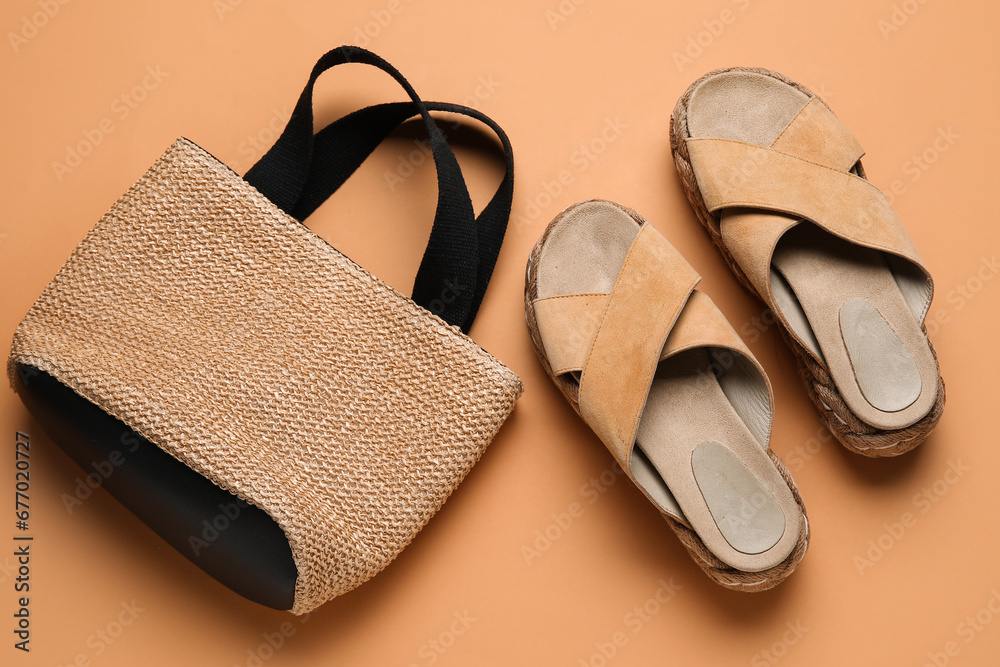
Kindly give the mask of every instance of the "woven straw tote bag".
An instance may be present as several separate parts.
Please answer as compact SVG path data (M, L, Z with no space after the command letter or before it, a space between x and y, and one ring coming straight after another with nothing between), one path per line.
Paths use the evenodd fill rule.
M231 589L262 604L302 614L368 580L399 554L469 472L510 413L523 388L517 376L467 337L493 270L509 217L513 185L512 153L506 136L492 120L470 108L422 101L398 71L376 55L356 47L340 47L319 59L280 139L243 178L189 140L177 140L111 208L80 243L16 329L7 371L14 389L51 438L135 514L190 560ZM394 128L415 115L424 121L438 174L439 195L435 223L409 299L346 258L300 222L336 190ZM341 118L313 135L312 90L318 75L348 61L376 66L395 77L412 101L372 106ZM497 133L506 154L507 172L495 196L476 218L458 163L430 110L466 114Z

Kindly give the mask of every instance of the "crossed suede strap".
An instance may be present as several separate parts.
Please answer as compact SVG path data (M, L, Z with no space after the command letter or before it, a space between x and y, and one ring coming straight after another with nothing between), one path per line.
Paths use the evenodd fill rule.
M883 193L868 181L849 171L864 153L861 146L833 113L817 98L812 98L768 148L729 139L694 137L687 139L687 146L700 191L709 211L722 215L721 231L723 242L759 293L772 308L776 308L770 284L771 257L781 236L802 219L810 221L829 232L857 245L886 252L904 259L918 267L930 285L930 276L911 239Z
M607 446L624 470L628 471L638 426L658 363L683 350L707 346L731 349L752 360L752 355L710 298L694 289L700 278L674 247L648 223L644 223L633 241L611 293L555 296L538 299L534 302L536 320L553 374L580 372L579 406L583 418Z

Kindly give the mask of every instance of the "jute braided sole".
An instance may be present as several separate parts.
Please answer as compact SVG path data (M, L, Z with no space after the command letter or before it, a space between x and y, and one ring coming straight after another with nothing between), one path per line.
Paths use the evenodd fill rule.
M823 423L848 450L870 457L887 457L899 455L913 449L925 440L939 420L945 404L945 389L934 348L928 336L928 341L938 372L938 388L936 401L926 416L906 428L888 431L875 428L862 421L849 409L827 370L781 325L779 330L794 354L798 371L806 387L808 395L820 413ZM693 83L678 100L670 120L670 140L673 157L684 191L699 220L741 283L753 294L763 300L723 242L720 229L721 216L712 214L708 209L701 194L690 160L686 140L690 135L687 119L689 101L694 90L706 78L730 71L748 72L770 76L810 96L819 98L805 87L777 72L760 68L743 68L735 67L711 71ZM862 164L858 162L856 172L859 177L866 178ZM926 327L922 327L923 333L927 336Z
M661 513L664 519L690 553L693 559L709 578L724 587L745 592L758 592L772 588L780 583L794 571L806 553L809 539L809 525L803 500L798 488L784 464L769 448L768 454L789 487L798 506L802 513L805 525L800 538L790 554L778 565L759 572L747 572L733 568L716 557L692 529L668 515ZM526 267L525 297L525 310L526 322L535 352L546 373L560 390L576 412L580 415L579 398L579 384L565 377L555 375L545 354L535 316L533 303L537 296L537 261L544 243L556 224L564 217L561 213L548 226L533 248ZM644 220L637 212L625 206L614 204L640 223Z

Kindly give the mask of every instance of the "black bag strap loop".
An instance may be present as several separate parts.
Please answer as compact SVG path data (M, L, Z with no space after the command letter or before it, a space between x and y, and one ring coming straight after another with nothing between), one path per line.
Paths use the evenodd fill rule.
M413 103L399 102L379 105L357 111L329 125L315 136L313 167L292 216L302 221L324 202L361 164L388 134L403 122L417 115L419 111ZM458 325L466 331L471 325L487 288L505 233L510 214L513 191L513 153L508 137L493 120L475 109L446 103L425 102L426 108L433 111L461 114L480 121L494 131L500 140L505 157L505 174L495 194L476 219L478 262L476 285L453 284L442 296L441 288L431 284L431 289L421 290L420 273L414 287L413 299L434 312L438 312L445 301L453 297L450 291L471 288L473 296L467 320Z
M427 131L438 178L438 202L429 241L414 283L412 300L468 333L492 274L509 218L513 191L513 162L511 144L502 129L490 118L473 109L457 105L422 102L402 75L384 60L363 48L346 46L328 52L316 64L285 129L274 145L243 177L283 211L301 221L309 215L345 181L395 127L419 114ZM349 62L367 63L389 73L406 90L412 101L378 105L359 110L336 121L314 135L312 101L314 82L326 69ZM439 126L431 116L430 110L462 114L484 123L498 135L506 157L506 173L495 195L476 219L460 167Z

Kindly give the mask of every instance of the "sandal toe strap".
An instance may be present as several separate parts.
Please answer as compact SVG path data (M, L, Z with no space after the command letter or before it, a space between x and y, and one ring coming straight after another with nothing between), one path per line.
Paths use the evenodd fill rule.
M930 275L911 238L886 197L874 184L850 171L863 152L857 141L818 98L811 99L769 148L729 139L697 137L687 139L688 153L707 210L720 217L722 241L769 307L776 307L770 285L771 258L782 235L804 219L830 233L856 245L888 253L916 267L924 282L922 302L929 303L933 287Z
M553 296L534 301L535 317L547 359L555 375L579 372L579 405L582 416L610 450L624 470L630 470L631 456L639 423L658 363L674 354L694 348L708 347L736 353L758 369L763 388L757 411L762 416L755 432L763 447L767 447L770 425L770 389L762 370L735 331L709 297L694 289L700 278L683 257L648 222L642 226L629 251L611 293ZM719 357L725 363L725 353Z
M672 245L649 224L645 222L634 240L610 295L584 364L580 380L580 411L584 419L611 451L623 468L627 470L639 422L658 362L668 335L700 278Z

